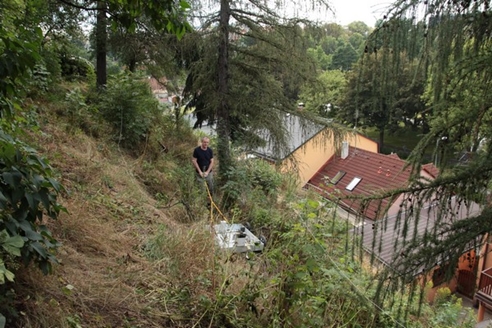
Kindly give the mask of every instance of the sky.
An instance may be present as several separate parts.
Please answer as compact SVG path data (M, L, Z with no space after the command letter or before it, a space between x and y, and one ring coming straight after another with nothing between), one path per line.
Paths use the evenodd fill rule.
M384 15L387 8L394 2L390 0L330 0L331 3L335 12L335 17L330 13L327 14L326 18L323 18L323 21L330 22L334 22L339 24L345 26L354 21L362 21L370 27L374 27L376 21Z

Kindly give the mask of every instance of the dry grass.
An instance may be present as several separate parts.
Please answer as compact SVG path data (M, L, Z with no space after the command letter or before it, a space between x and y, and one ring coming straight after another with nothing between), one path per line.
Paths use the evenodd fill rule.
M183 327L191 325L193 313L179 308L179 296L176 292L187 288L189 297L209 294L213 298L213 287L203 282L214 280L214 250L210 233L203 228L207 221L193 225L182 225L168 215L173 208L165 210L159 207L145 180L146 174L150 174L159 181L166 181L165 173L142 168L143 158L135 159L127 156L116 147L101 139L95 140L79 131L67 134L62 124L46 124L41 134L31 135L36 142L41 153L48 158L58 174L57 178L68 189L59 200L68 210L68 214L63 213L58 220L48 224L55 237L63 244L58 254L61 264L55 265L53 274L45 277L37 270L30 268L19 270L16 277L19 287L16 291L21 300L18 306L22 311L17 327L76 327L77 322L82 327ZM159 238L163 241L159 246L160 258L151 261L144 255L149 254L149 245ZM157 161L154 166L172 169L173 164ZM173 186L163 183L162 188L173 194ZM191 140L190 153L195 140Z

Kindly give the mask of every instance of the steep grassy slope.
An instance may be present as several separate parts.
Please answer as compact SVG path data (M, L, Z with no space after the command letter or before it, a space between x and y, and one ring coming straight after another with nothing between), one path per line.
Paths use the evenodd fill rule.
M210 258L200 252L207 252L210 235L203 233L202 223L196 223L200 225L193 244L188 243L189 233L196 230L193 224L184 225L178 221L187 215L181 205L168 207L177 188L169 174L179 161L192 155L183 153L191 150L197 139L185 131L180 137L186 136L165 156L176 159L156 158L152 162L146 157L132 158L105 137L93 138L67 124L65 117L52 114L48 111L40 116L41 131L30 134L31 142L48 159L59 175L58 179L68 190L59 201L67 208L69 214L62 214L58 221L49 223L50 228L58 240L63 244L58 255L62 263L56 266L53 275L45 276L33 268L21 268L17 274L17 280L21 283L17 293L21 301L18 307L22 309L17 325L22 327L83 327L149 327L180 326L172 318L184 320L181 309L175 307L175 301L166 301L175 288L169 286L197 275ZM155 256L155 252L161 252L163 242L168 250L169 261L149 261L148 257ZM158 202L155 197L159 193L167 202ZM158 233L162 241L152 240ZM201 240L200 247L194 245Z

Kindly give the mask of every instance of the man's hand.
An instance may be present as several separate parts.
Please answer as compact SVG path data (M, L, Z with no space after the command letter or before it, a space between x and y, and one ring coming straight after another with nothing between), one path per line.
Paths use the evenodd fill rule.
M205 179L208 175L208 173L206 172L205 173L204 171L203 176Z

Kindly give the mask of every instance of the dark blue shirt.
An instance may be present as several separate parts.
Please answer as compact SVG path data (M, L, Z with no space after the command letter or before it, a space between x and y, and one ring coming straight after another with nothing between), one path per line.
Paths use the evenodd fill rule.
M208 169L208 168L213 157L213 153L212 149L208 147L205 151L200 146L195 148L193 153L193 157L197 159L198 166L199 166L203 173L204 172Z

